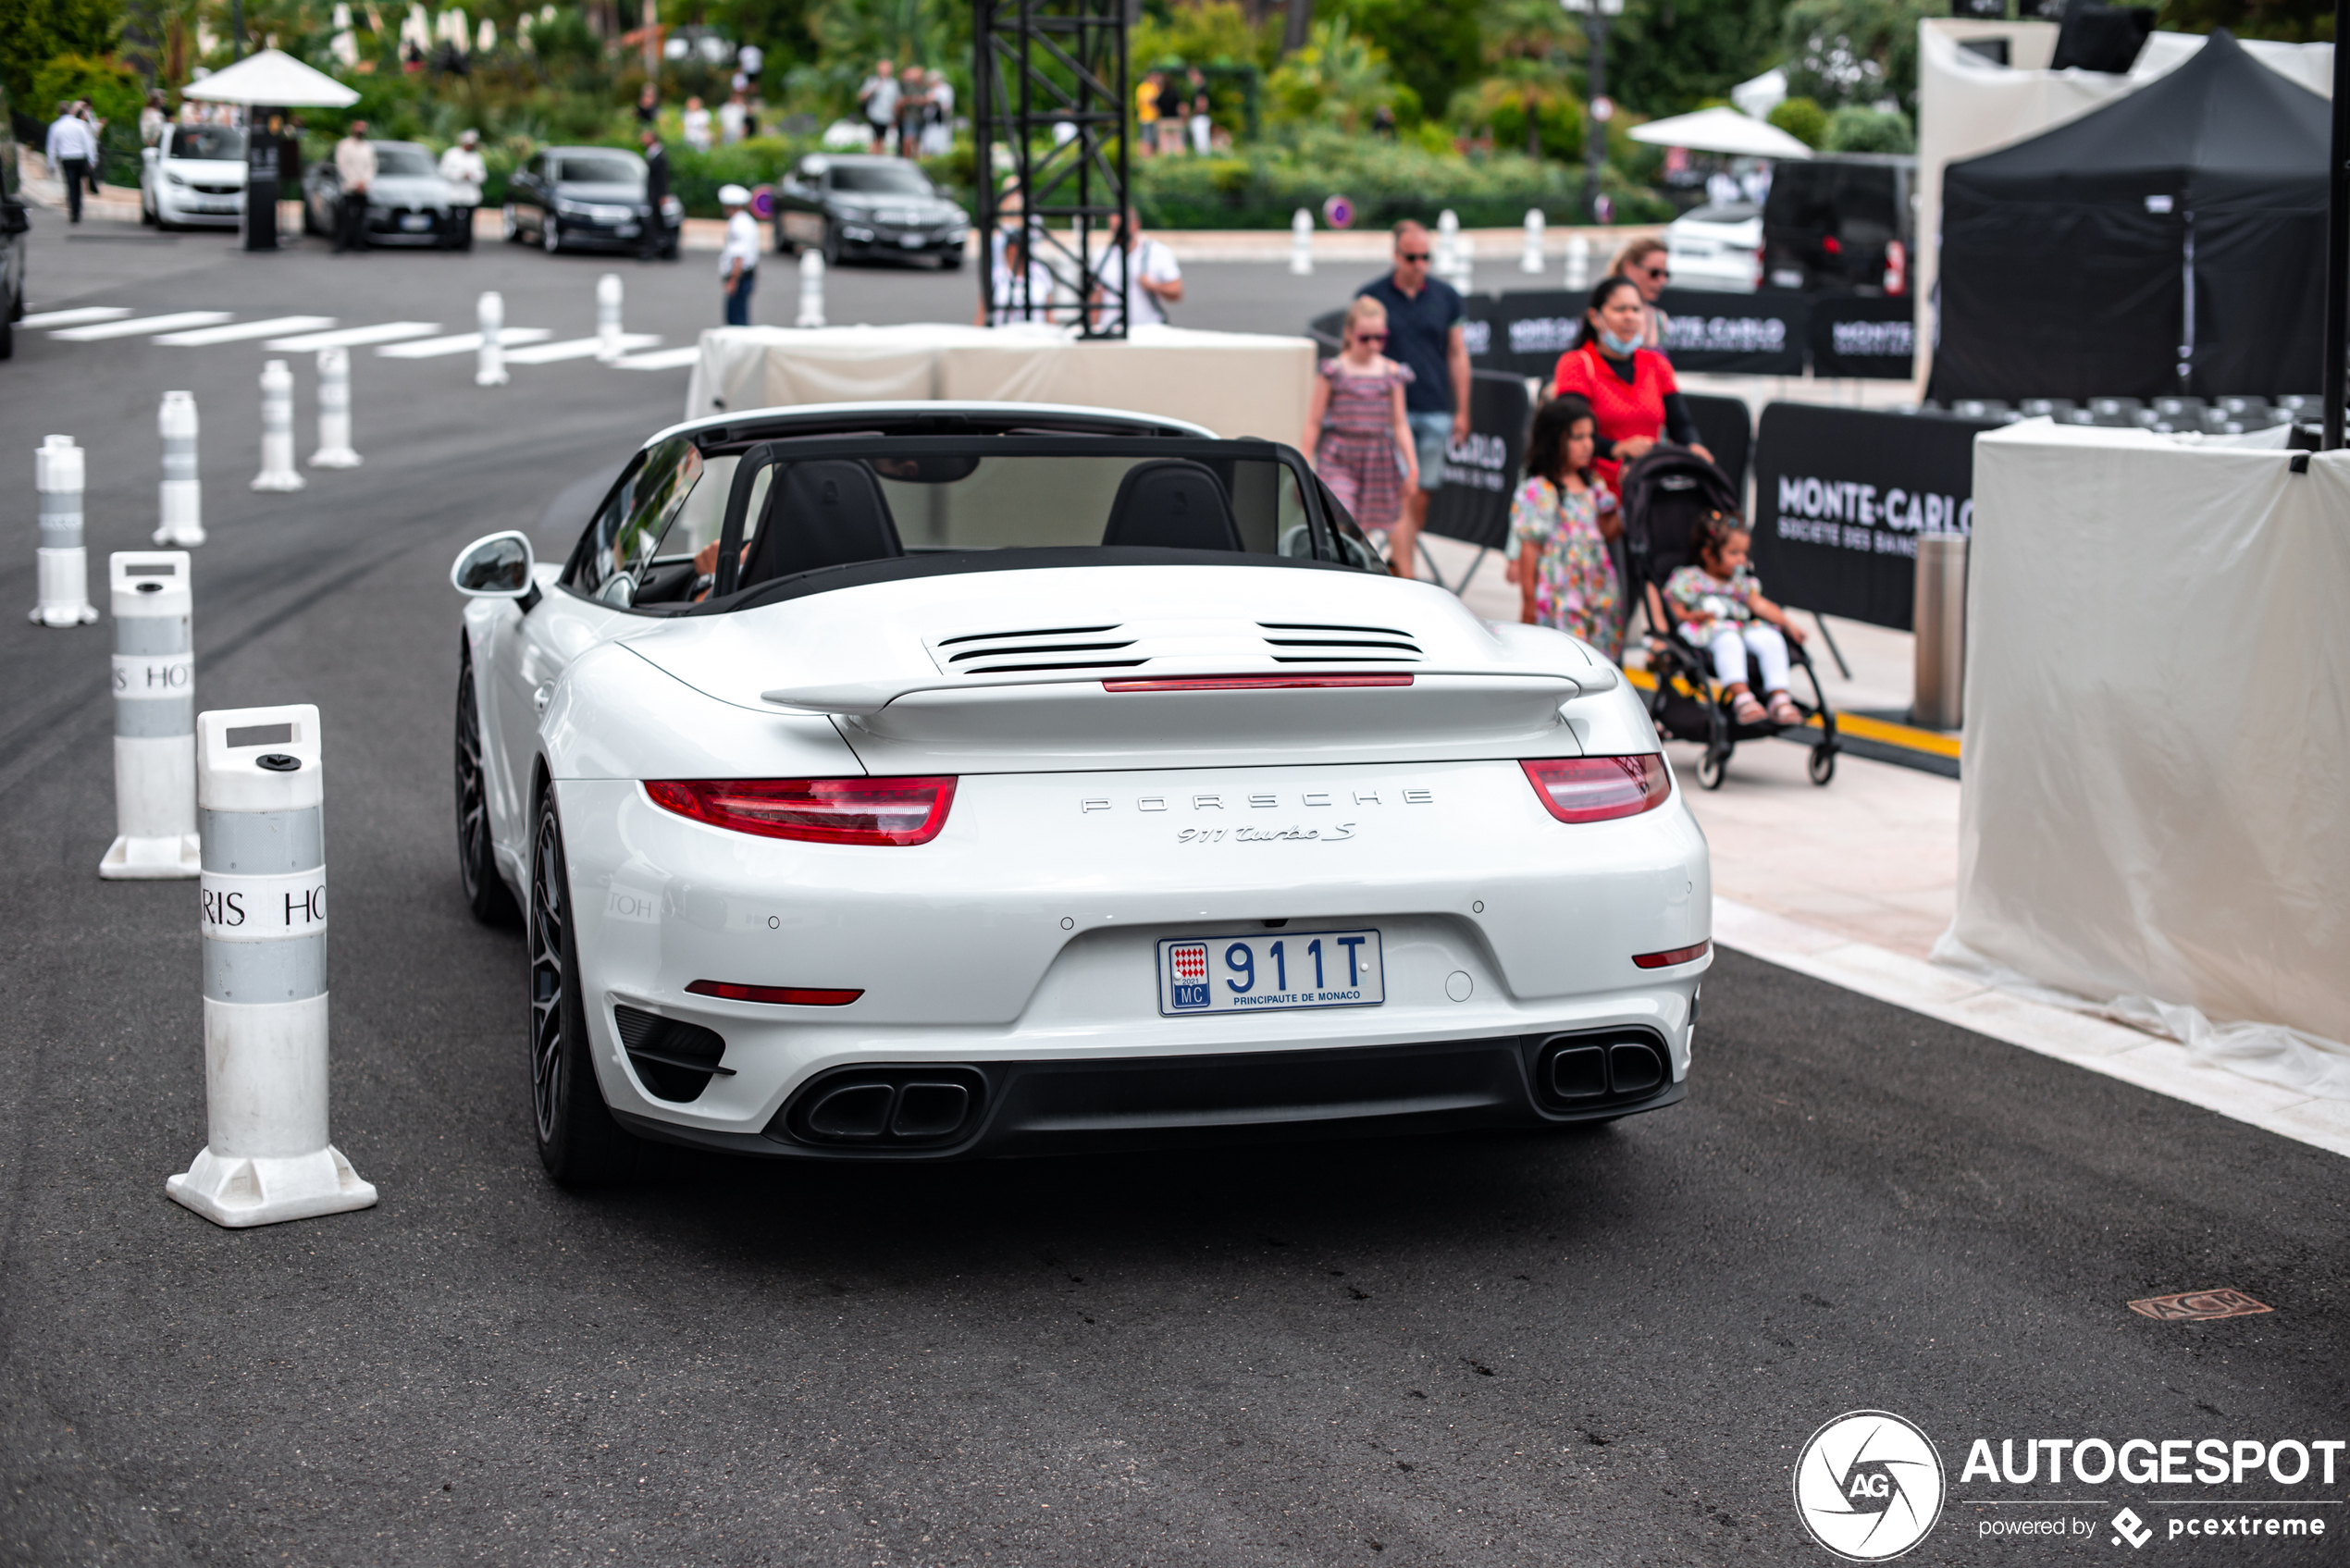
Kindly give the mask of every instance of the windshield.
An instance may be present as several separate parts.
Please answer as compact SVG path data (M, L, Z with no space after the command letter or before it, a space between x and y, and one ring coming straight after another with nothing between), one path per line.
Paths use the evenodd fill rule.
M167 154L175 158L241 162L246 156L246 136L242 129L216 126L189 126L174 128Z
M377 142L375 146L378 176L406 177L431 176L437 172L432 160L425 150L412 144Z
M830 185L835 191L908 196L928 196L934 194L934 188L921 171L909 164L878 164L874 165L836 165L830 171Z
M1121 546L1328 561L1377 569L1378 556L1349 518L1338 514L1319 548L1300 485L1314 482L1266 443L1041 436L908 439L847 437L777 443L775 463L760 464L748 494L741 570L746 587L827 566L934 555L950 572L959 552ZM706 592L741 455L729 452L693 462L689 443L678 438L648 464L674 475L660 518L661 541L649 551L623 549L618 529L589 553L613 562L634 556L637 606L671 600L680 609ZM682 562L704 556L690 575Z
M624 157L612 155L567 155L562 158L554 178L564 182L639 186L644 182L645 175L642 166Z

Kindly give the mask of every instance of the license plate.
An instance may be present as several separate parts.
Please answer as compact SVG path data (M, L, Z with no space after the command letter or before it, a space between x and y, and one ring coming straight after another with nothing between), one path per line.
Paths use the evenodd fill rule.
M422 231L430 228L432 220L428 215L412 214L402 216L400 220L400 227L406 231Z
M1800 288L1802 284L1802 276L1800 272L1789 270L1778 270L1772 273L1772 281L1775 287L1792 289Z
M614 232L622 238L634 238L640 232L640 226L634 222L625 222L616 226Z
M1158 988L1162 1016L1381 1005L1384 995L1379 932L1375 930L1298 932L1279 931L1215 937L1167 939L1157 943Z
M920 249L925 242L924 236L910 233L900 236L900 243L905 249Z

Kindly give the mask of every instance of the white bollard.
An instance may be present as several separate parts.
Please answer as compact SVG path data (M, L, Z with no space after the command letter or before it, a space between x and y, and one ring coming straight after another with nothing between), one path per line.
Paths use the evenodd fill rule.
M1460 225L1453 209L1446 208L1440 212L1433 245L1431 271L1435 276L1449 282L1453 281L1459 263L1457 252L1460 241Z
M1289 270L1292 276L1311 276L1314 270L1312 245L1314 228L1312 216L1305 208L1295 209L1292 223L1292 241Z
M1543 245L1546 219L1540 208L1531 208L1526 213L1524 248L1519 271L1528 275L1539 275L1544 270Z
M201 871L197 833L190 556L184 551L115 552L109 559L110 606L117 624L111 682L115 701L115 775L118 835L102 859L98 873L105 880L161 880L196 877Z
M197 719L197 796L202 853L202 932L208 1141L186 1172L166 1182L171 1198L226 1228L255 1226L372 1206L378 1195L328 1141L328 1010L321 757L317 709L304 705L204 712Z
M95 623L98 611L88 600L86 552L83 538L83 502L85 455L69 436L49 434L36 452L36 486L39 496L37 564L37 602L28 618L36 624L58 628Z
M317 351L319 447L310 461L312 467L348 468L359 466L364 459L352 448L351 383L348 350L337 346Z
M306 481L294 467L293 378L284 360L267 361L260 379L262 401L261 471L251 483L254 490L294 491L304 488Z
M198 475L198 414L191 391L166 391L158 414L158 426L163 445L163 475L159 494L160 526L152 537L157 546L192 547L203 544L206 537L201 522L201 486Z
M498 291L485 291L477 302L477 324L480 339L475 380L477 388L508 384L509 377L504 365L501 338L503 320L502 296Z
M824 287L825 265L822 254L814 251L802 251L798 263L799 286L798 314L794 326L802 329L825 327Z
M598 325L598 344L596 357L600 363L611 364L622 356L624 286L621 278L615 273L607 273L600 278L597 286Z
M1450 280L1456 290L1465 293L1470 290L1473 285L1475 249L1473 238L1465 233L1459 233L1455 235L1453 250L1453 273Z
M1589 286L1591 247L1588 238L1580 234L1570 235L1566 244L1563 285L1568 290L1582 290Z

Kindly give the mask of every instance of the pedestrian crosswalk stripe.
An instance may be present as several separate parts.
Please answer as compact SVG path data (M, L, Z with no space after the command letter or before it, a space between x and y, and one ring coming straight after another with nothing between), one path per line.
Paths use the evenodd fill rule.
M349 348L429 336L439 330L438 323L403 321L345 328L267 340L261 346L269 351L298 352L334 347Z
M61 327L89 323L112 320L130 315L131 312L129 307L91 306L62 309L31 314L21 318L16 325L29 330Z
M702 356L699 344L626 356L614 362L617 367L637 370L659 370L683 367L698 364Z
M476 352L481 347L482 337L479 331L390 344L377 349L377 356L399 359L420 359ZM534 343L553 336L550 329L524 327L505 327L501 330L501 347Z
M251 322L233 323L167 334L155 340L157 343L169 346L198 347L284 334L312 331L334 326L336 318L331 316L294 315Z
M162 315L120 319L52 332L52 338L72 341L90 341L145 335L213 325L229 320L234 313L223 311L188 311Z
M504 356L509 364L535 365L575 359L592 358L602 344L599 338L590 338L547 343L508 353ZM622 334L619 341L623 350L650 347L660 341L659 335Z

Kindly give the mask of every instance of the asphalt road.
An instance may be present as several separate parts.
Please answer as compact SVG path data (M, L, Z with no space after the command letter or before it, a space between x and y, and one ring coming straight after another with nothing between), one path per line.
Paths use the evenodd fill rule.
M377 1210L240 1233L219 1231L163 1196L204 1138L194 890L96 880L112 826L105 626L51 633L0 616L0 876L14 889L0 977L0 1562L10 1563L1718 1563L1826 1560L1796 1525L1789 1466L1815 1426L1850 1408L1893 1409L1940 1440L1954 1499L1917 1562L2136 1558L2106 1539L1985 1541L1983 1521L2050 1511L1967 1507L1955 1472L1971 1437L2345 1437L2345 1167L2339 1158L1725 952L1710 980L1688 1101L1593 1134L1351 1143L924 1168L789 1168L662 1151L632 1191L575 1198L542 1179L528 1137L522 941L470 923L456 895L448 747L458 608L444 574L464 539L542 516L682 404L684 375L550 365L476 391L464 358L401 364L354 352L361 471L316 473L298 497L251 495L258 348L62 343L31 333L7 366L0 487L19 522L0 565L0 606L31 604L32 447L56 429L92 448L91 555L143 545L154 524L159 392L189 386L203 408L208 542L194 562L201 705L315 700L326 714L337 1142L384 1194ZM216 240L59 239L51 219L34 261L36 301L469 322L476 290L504 288L512 318L586 332L597 263L489 250L473 256L238 258ZM1197 268L1200 325L1280 325L1317 302L1275 267ZM632 326L683 342L716 311L703 259L627 269ZM878 319L921 318L971 279L841 272L835 296ZM2210 1324L2159 1324L2126 1311L2130 1299L2225 1284L2277 1310ZM2340 1562L2339 1544L2157 1540L2164 1562Z

